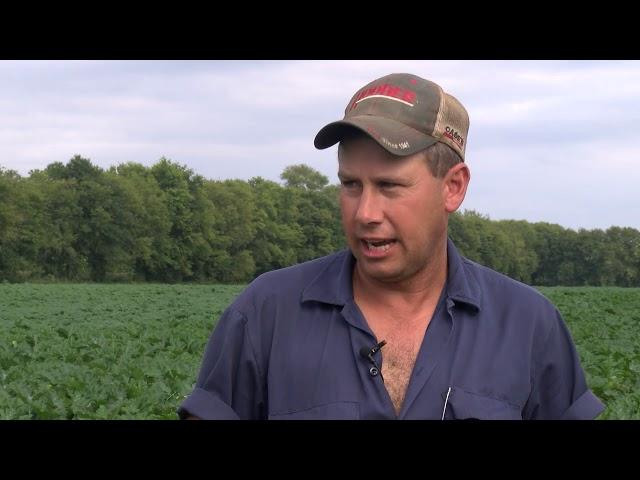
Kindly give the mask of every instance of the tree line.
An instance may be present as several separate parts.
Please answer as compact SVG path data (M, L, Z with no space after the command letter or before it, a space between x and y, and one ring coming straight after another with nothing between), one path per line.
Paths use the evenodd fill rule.
M338 198L339 186L329 184L327 177L305 165L291 165L280 174L283 184L257 177L247 180L208 180L184 166L163 158L149 168L137 163L126 163L104 170L92 164L90 160L76 155L66 163L55 162L24 177L13 171L0 168L0 281L189 282L244 283L267 271L326 255L346 247L341 225ZM576 231L553 224L510 220L494 221L473 210L450 216L449 234L464 256L524 282L535 285L595 285L640 286L640 231L622 227Z

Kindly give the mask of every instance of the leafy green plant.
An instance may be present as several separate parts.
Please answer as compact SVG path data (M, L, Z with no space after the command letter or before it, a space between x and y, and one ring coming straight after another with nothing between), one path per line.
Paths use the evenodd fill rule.
M85 284L0 284L0 419L176 419L176 407L192 390L207 340L219 316L244 286L238 285L182 285L150 284L128 285ZM640 413L640 289L581 287L540 287L540 291L559 308L572 334L591 388L607 407L599 419L639 419Z
M0 285L0 302L4 307L0 312L0 419L176 419L176 407L192 389L209 334L223 310L241 290L242 286L224 285L108 285L100 284L56 285Z

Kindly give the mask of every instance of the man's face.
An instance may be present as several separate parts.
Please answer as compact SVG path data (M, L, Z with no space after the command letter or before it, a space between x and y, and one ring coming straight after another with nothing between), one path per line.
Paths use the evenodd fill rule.
M424 270L446 236L447 216L444 201L444 182L431 174L422 155L418 154L408 157L394 157L369 138L363 137L348 142L340 152L338 176L341 182L340 200L343 226L348 243L356 259L359 274L373 280L384 282L397 282L413 278Z

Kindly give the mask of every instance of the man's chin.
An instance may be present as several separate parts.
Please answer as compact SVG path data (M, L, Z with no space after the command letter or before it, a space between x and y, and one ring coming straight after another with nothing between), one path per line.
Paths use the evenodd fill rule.
M391 268L387 265L367 265L365 261L360 263L359 270L360 275L372 280L383 283L394 283L400 281L402 278L401 272L396 269Z

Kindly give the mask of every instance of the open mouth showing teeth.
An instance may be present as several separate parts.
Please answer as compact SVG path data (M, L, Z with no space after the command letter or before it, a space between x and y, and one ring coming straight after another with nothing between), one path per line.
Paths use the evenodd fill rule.
M387 251L396 240L388 240L372 241L374 242L363 240L363 242L369 250L381 252Z

